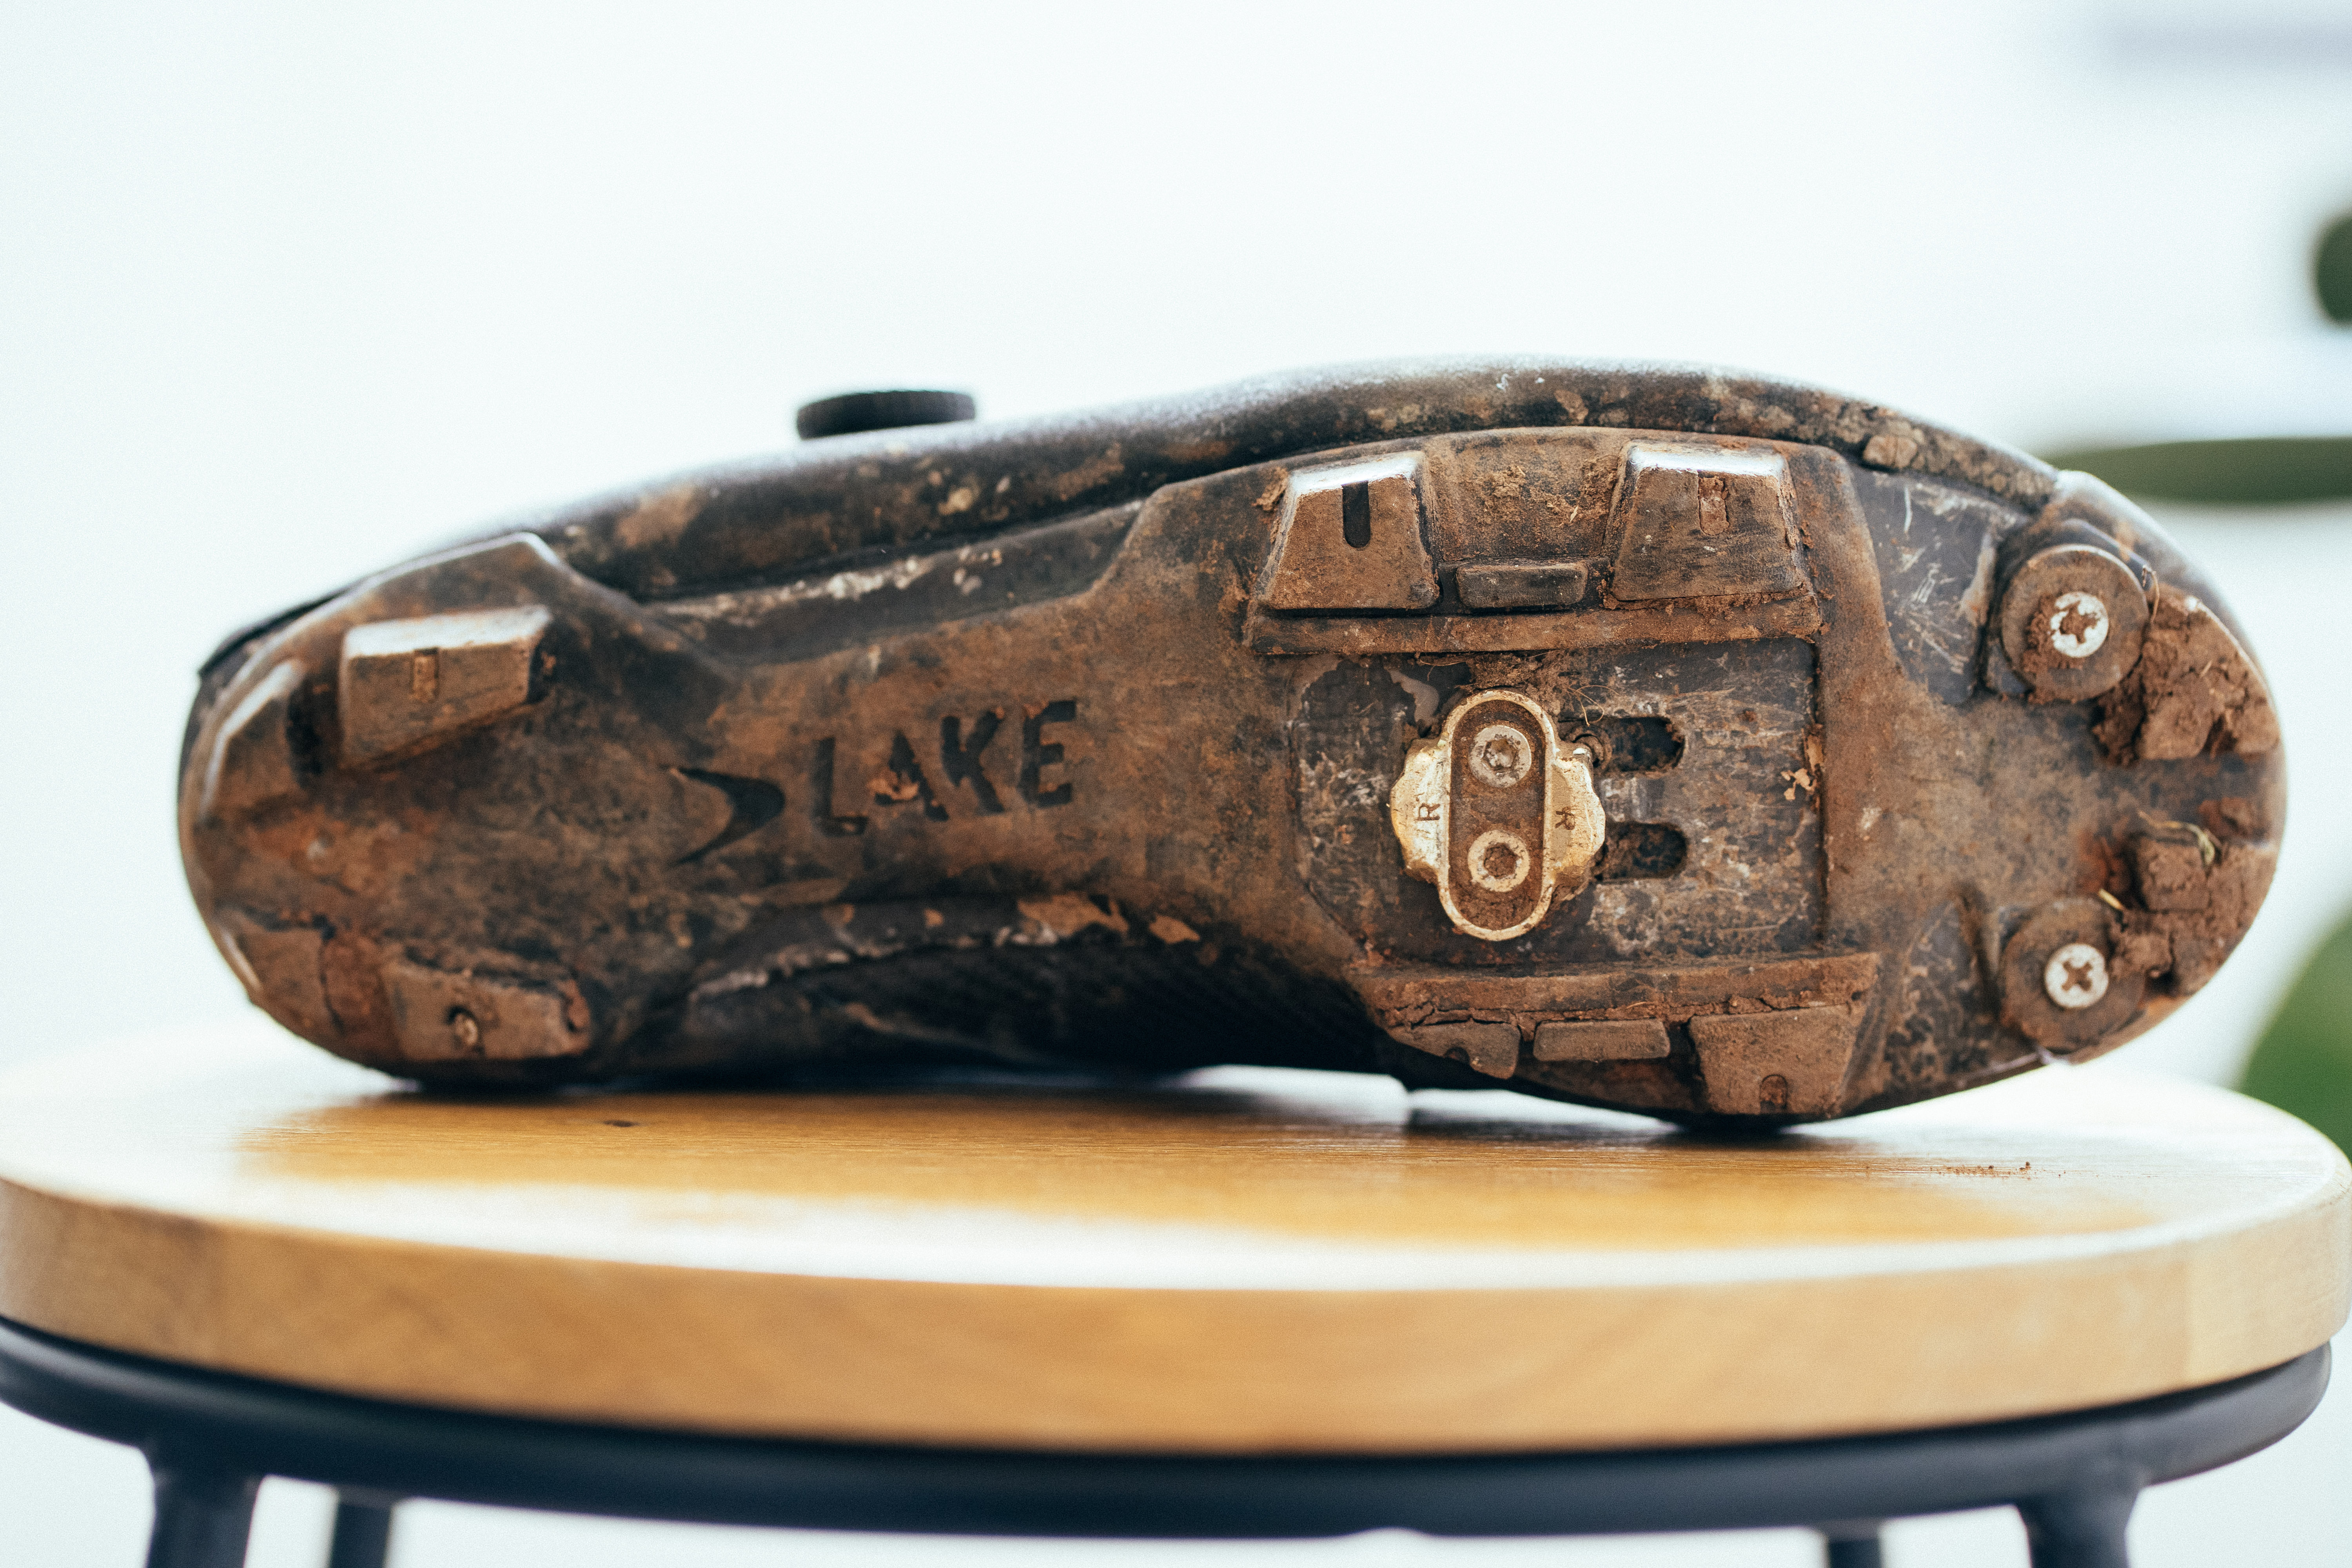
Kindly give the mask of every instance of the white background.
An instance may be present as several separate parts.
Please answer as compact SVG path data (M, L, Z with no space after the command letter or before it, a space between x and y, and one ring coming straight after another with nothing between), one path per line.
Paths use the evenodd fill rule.
M1316 362L1472 351L1704 359L1831 383L2017 445L2352 426L2352 346L2309 303L2305 257L2320 221L2352 201L2352 32L2325 12L2255 5L1682 5L1034 7L50 5L0 4L0 543L8 591L0 780L0 1061L243 1008L180 888L171 813L173 759L194 665L224 630L501 513L785 443L797 403L838 389L903 384L966 386L997 416L1171 391ZM2352 575L2352 511L2192 515L2168 510L2251 626L2287 718L2296 807L2273 903L2223 978L2126 1062L2226 1080L2309 945L2352 898L2341 587ZM404 1518L399 1564L458 1563L1803 1563L1816 1559L1799 1536L1451 1545L1397 1536L1292 1546L1113 1548L685 1531L418 1506ZM2272 1454L2147 1498L2134 1531L2142 1564L2339 1563L2352 1548L2352 1406L2338 1403ZM0 1415L0 1535L13 1562L131 1563L145 1518L136 1457ZM1897 1565L2022 1562L2014 1521L1986 1514L1906 1526L1892 1538ZM257 1564L318 1562L323 1500L273 1484L257 1535Z

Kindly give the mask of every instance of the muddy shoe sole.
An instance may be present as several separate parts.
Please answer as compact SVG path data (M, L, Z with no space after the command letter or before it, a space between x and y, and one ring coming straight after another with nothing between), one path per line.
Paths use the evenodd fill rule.
M1890 1106L2111 1048L2204 984L2246 929L2272 876L2284 782L2275 718L2236 624L2151 521L2099 482L1827 392L1697 371L1507 362L1336 371L1064 419L829 437L767 463L685 477L409 563L236 639L206 668L182 771L182 842L196 902L255 1001L294 1032L351 1059L424 1080L540 1083L659 1073L786 1074L899 1063L1167 1070L1237 1061L1389 1072L1412 1085L1510 1088L1681 1120L1811 1121Z

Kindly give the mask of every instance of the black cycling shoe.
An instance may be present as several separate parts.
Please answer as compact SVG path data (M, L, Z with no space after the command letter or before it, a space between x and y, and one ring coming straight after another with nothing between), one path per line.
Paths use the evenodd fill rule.
M1236 1060L1390 1072L1413 1085L1512 1088L1678 1119L1815 1120L1897 1104L2105 1048L2147 1027L2207 980L2245 931L2272 876L2284 774L2263 680L2210 591L2145 515L2098 482L1827 392L1701 371L1510 362L1324 372L1068 418L825 437L777 459L674 479L410 563L233 641L206 669L183 769L182 839L196 901L256 1002L307 1039L392 1073L436 1080L553 1082L655 1071L765 1072L898 1062L1170 1069Z

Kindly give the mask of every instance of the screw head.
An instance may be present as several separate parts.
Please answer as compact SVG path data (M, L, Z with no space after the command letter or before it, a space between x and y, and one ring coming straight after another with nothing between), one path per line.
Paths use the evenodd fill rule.
M1478 730L1468 754L1470 771L1480 783L1495 788L1507 788L1519 783L1533 765L1533 749L1524 731L1507 723L1490 723Z
M2108 994L2109 979L2105 953L2086 942L2069 942L2053 951L2044 966L2043 982L2046 994L2058 1006L2072 1011L2094 1006Z
M1466 858L1472 879L1480 887L1491 892L1508 893L1526 882L1535 861L1524 837L1506 829L1489 829L1473 841Z
M473 1014L462 1008L452 1009L447 1021L451 1035L461 1051L468 1054L479 1051L481 1040L481 1029L478 1022Z
M2047 623L2052 648L2064 657L2078 660L2089 658L2105 644L2109 628L2109 616L2103 601L2091 593L2077 590L2063 594L2056 598Z

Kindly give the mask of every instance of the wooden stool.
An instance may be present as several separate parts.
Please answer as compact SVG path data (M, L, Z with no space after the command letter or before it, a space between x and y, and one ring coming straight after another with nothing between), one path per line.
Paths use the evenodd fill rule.
M342 1488L336 1568L381 1563L392 1504L410 1495L671 1519L957 1532L1230 1537L1334 1534L1389 1525L1463 1535L1814 1525L1842 1564L1875 1563L1879 1519L2012 1502L2025 1513L2036 1564L2115 1564L2137 1489L2248 1454L2294 1427L2317 1400L2352 1280L2352 1180L2336 1149L2294 1120L2218 1089L2064 1068L1900 1111L1743 1142L1499 1093L1405 1095L1388 1079L1227 1068L1153 1089L1002 1083L459 1099L402 1090L256 1024L40 1063L0 1081L0 1397L41 1417L145 1447L157 1476L155 1568L226 1568L239 1562L257 1478L287 1474Z

